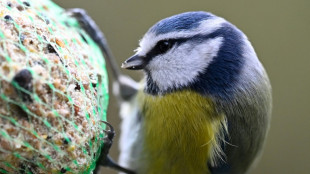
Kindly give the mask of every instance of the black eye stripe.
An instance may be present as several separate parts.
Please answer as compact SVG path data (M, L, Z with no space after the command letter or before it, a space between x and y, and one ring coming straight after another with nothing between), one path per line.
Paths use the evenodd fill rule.
M170 39L158 41L156 45L155 45L151 51L150 50L146 56L149 60L150 59L159 55L162 54L166 53L168 51L176 45L178 45L186 41L188 39L184 38L179 38L181 39Z
M162 40L158 41L154 47L144 56L144 58L146 61L147 62L151 61L153 58L159 55L166 53L167 51L175 46L178 46L184 43L189 42L198 42L198 43L206 40L209 39L215 38L223 35L222 31L216 31L207 35L199 35L201 34L196 35L186 38L182 38L170 39ZM165 51L160 51L159 46L158 44L161 42L166 42L166 41L170 43L171 44L167 50Z

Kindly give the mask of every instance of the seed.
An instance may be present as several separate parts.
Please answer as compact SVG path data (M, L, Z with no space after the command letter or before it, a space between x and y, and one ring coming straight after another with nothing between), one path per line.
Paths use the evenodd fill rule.
M69 137L63 139L63 144L69 144L71 142L71 138Z
M43 140L44 139L47 139L47 135L42 135Z
M65 46L65 44L60 40L56 38L56 44L61 47L64 48Z
M16 7L19 11L23 11L24 9L25 8L21 5L19 5Z
M62 167L60 172L62 173L66 173L68 171L64 168L63 169Z
M48 43L47 48L50 54L51 53L56 53L57 55L57 53L54 47L50 44L49 45Z
M12 3L10 2L8 2L7 5L8 7L12 7Z
M79 83L76 82L75 84L75 88L73 89L80 91L81 89L81 85L80 87Z
M23 4L28 7L30 7L30 3L26 1L24 1Z
M44 5L43 4L43 7L45 10L49 10L48 6Z
M75 145L72 145L70 146L66 149L70 152L74 151L75 149Z
M51 23L50 22L49 19L45 18L45 21L47 25Z
M21 97L23 101L27 101L32 102L31 96L27 93L19 89L22 88L30 92L34 91L33 90L33 87L32 82L33 78L31 72L29 70L25 69L24 69L20 71L14 76L14 77L12 81L18 84L18 86L14 86L17 92Z
M74 106L74 113L76 117L80 111L80 107L76 105L72 105Z
M9 15L5 15L4 18L6 21L13 21L13 18Z
M20 37L19 38L22 44L23 44L24 41L26 36L24 34L20 34Z

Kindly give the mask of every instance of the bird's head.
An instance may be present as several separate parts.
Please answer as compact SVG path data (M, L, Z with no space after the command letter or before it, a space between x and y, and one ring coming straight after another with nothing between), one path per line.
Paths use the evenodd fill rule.
M184 89L192 89L205 94L206 93L223 95L228 92L238 80L247 59L257 59L254 50L244 34L233 25L222 18L206 12L186 12L162 20L151 27L141 40L135 55L126 60L121 67L128 69L135 70L143 69L146 74L146 92L154 95L163 94Z

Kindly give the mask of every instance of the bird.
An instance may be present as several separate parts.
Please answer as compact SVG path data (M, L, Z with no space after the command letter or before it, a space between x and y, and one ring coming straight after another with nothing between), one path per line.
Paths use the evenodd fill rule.
M270 125L272 105L272 90L268 76L254 49L246 35L234 25L223 18L209 12L199 11L192 11L179 14L163 19L156 23L144 34L134 55L124 61L121 67L130 70L143 70L144 78L138 83L118 70L113 56L102 33L95 26L94 22L90 22L92 30L88 30L92 37L101 47L112 67L115 78L114 87L114 92L120 100L120 114L122 119L120 141L120 154L119 161L120 165L138 174L244 174L249 172L258 161L262 153Z
M120 164L142 174L177 173L197 174L201 173L220 174L238 174L247 173L256 159L260 156L270 124L272 99L270 81L251 44L245 34L235 26L226 20L211 13L200 11L196 12L186 12L163 19L149 29L141 40L135 54L122 64L122 68L133 70L144 70L145 77L140 88L135 96L129 102L125 102L120 106L123 120L120 145L121 151Z

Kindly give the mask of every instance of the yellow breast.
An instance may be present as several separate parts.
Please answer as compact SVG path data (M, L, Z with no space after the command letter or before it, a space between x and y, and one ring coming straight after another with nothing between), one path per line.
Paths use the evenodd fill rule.
M144 137L143 155L141 159L145 165L141 171L141 173L152 174L159 174L163 173L168 174L190 174L209 173L207 163L210 159L212 155L212 152L217 145L216 137L224 120L222 116L216 115L214 105L211 100L192 91L184 90L186 91L177 92L163 96L154 96L143 94L142 97L144 105L142 105Z

